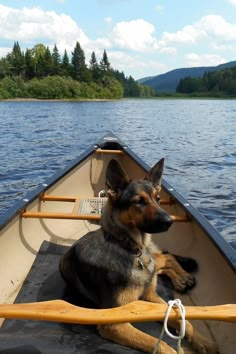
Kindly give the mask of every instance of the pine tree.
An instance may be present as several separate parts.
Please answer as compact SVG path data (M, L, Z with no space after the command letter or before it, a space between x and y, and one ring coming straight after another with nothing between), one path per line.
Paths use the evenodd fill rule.
M8 57L11 67L11 71L13 75L20 75L24 76L24 71L25 63L24 54L21 50L20 46L18 42L15 42L12 51Z
M27 80L31 80L34 76L35 78L35 66L33 60L32 54L32 50L28 49L26 49L25 56L25 79Z
M61 67L62 71L62 75L65 76L71 76L72 69L71 64L70 64L68 55L66 50L65 49L64 54L62 60Z
M72 53L72 57L73 75L74 79L75 79L82 82L88 82L89 80L89 72L85 62L85 56L84 52L79 43L80 42L76 42L76 45L73 52Z
M58 75L60 72L60 66L61 60L59 52L57 47L55 43L52 53L52 59L53 69L53 73L54 75Z
M44 78L45 76L53 75L53 60L52 55L50 51L49 47L47 47L43 57L43 66L42 68Z
M94 81L98 81L101 75L101 74L100 70L99 65L96 58L95 52L92 52L90 62L90 69L92 76L92 78Z
M107 72L107 74L110 70L110 63L108 59L108 57L106 51L107 50L104 50L102 58L100 62L100 65L103 72Z

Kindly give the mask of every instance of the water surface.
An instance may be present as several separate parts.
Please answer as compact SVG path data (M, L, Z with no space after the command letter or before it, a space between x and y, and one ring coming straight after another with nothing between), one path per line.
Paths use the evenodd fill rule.
M153 165L159 158L164 157L166 165L165 178L197 208L198 208L228 241L236 239L236 100L187 100L151 99L149 100L124 100L112 102L0 102L0 214L7 210L14 202L67 164L108 131L115 133L149 164Z

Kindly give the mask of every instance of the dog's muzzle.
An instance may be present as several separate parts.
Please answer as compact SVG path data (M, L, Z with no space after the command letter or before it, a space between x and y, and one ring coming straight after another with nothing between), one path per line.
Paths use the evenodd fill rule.
M158 233L167 231L172 224L173 222L173 220L170 215L163 210L162 209L157 211L159 212L153 218L146 220L144 224L139 226L140 229L145 232L150 233Z

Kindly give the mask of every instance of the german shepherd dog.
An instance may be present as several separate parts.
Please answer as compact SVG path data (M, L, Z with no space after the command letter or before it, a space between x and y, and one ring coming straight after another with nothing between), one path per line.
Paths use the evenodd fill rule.
M60 263L60 270L63 277L70 287L74 288L75 292L89 300L98 308L110 308L123 305L139 299L157 303L164 303L164 301L156 292L158 272L170 277L175 287L182 291L187 287L193 286L194 280L192 276L183 270L172 255L163 253L153 244L150 234L167 231L172 223L172 219L159 205L159 194L161 187L161 180L163 172L164 159L162 159L148 172L143 180L131 180L116 160L110 160L106 172L106 184L108 200L102 214L100 229L88 233L77 241L62 257ZM131 347L147 353L152 353L157 343L158 339L135 328L130 323L97 325L98 331L102 337L125 346ZM196 331L190 323L186 321L186 337L196 353L217 353L216 346ZM172 354L177 352L162 340L158 350L159 354ZM180 321L170 321L169 325L178 330L180 325ZM184 354L184 348L180 352Z

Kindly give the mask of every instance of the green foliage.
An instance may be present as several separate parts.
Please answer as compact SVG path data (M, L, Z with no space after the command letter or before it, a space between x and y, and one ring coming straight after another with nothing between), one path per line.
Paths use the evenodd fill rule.
M83 50L78 42L76 42L76 45L73 52L72 53L72 58L73 74L73 78L79 81L84 82L89 82L90 80L90 74L88 70L87 66L85 62L85 55Z
M26 84L19 76L15 76L11 78L9 77L5 77L4 79L0 80L0 98L4 99L7 98L15 98L28 97Z
M100 64L101 69L103 73L108 73L110 69L110 65L106 51L104 50L102 58Z
M100 99L116 99L124 97L146 97L155 95L155 91L136 82L131 76L127 77L122 73L117 70L113 70L109 61L106 51L104 50L101 60L98 63L95 52L92 52L88 67L86 63L84 51L77 41L70 60L65 49L62 59L55 43L52 51L42 43L37 44L31 49L26 49L25 53L22 51L18 42L15 42L12 51L4 58L0 58L0 98L18 98L29 97L41 99L78 99L83 98Z
M53 75L57 75L60 74L60 68L61 58L57 47L56 44L55 44L53 49L51 57L52 57L52 73Z
M41 99L65 99L63 98L71 99L80 97L80 84L76 81L70 78L66 78L58 76L49 76L40 80L35 78L28 82L28 92L29 96L34 98Z
M236 67L232 67L230 68L218 71L205 73L202 78L194 78L188 77L184 79L180 80L176 90L177 93L191 94L195 94L199 96L212 96L216 97L227 96L236 96Z

